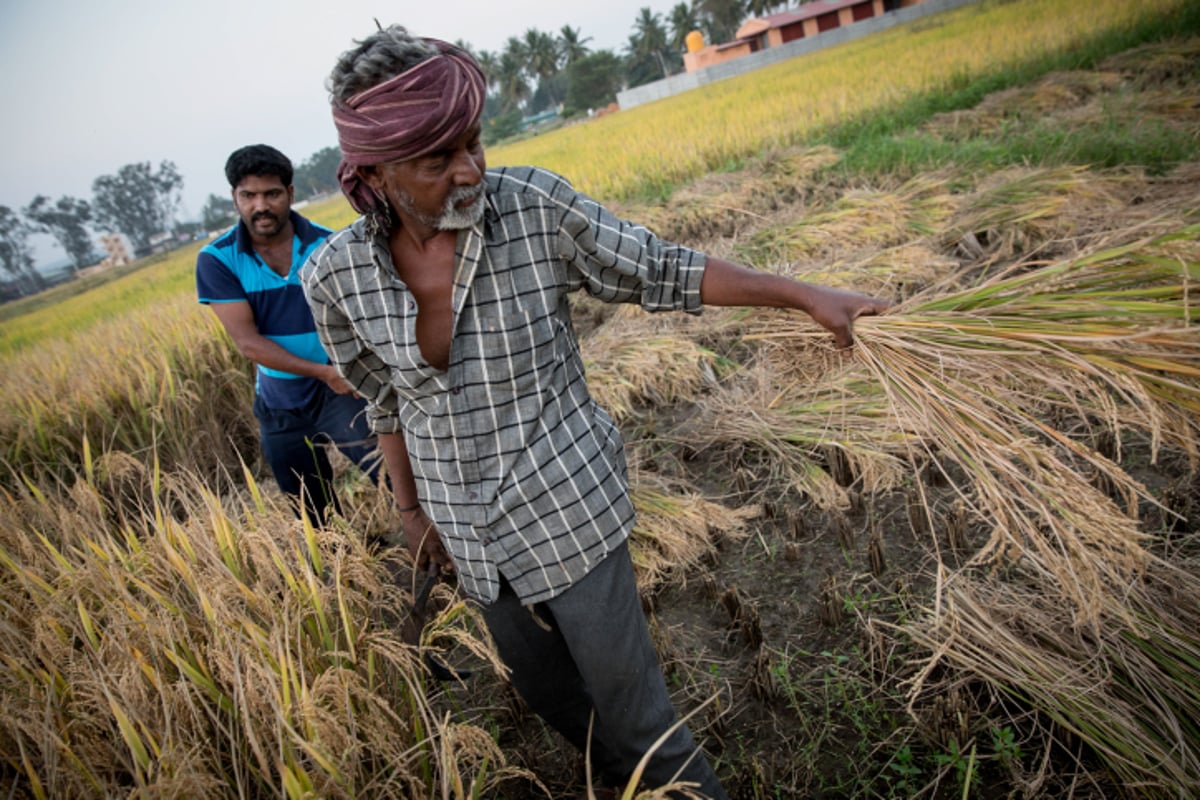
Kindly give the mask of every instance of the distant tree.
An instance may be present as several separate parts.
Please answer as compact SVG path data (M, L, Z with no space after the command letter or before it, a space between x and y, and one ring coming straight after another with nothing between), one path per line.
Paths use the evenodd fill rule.
M522 114L518 108L506 111L502 111L490 117L483 125L481 139L485 145L495 144L518 134L521 130Z
M94 237L87 227L92 218L91 208L86 201L64 195L54 203L45 195L38 195L23 211L26 218L31 221L33 230L52 235L71 260L74 272L96 262Z
M496 79L499 95L502 101L503 113L518 110L531 97L531 91L526 79L526 56L523 43L515 37L509 37L499 59L497 66Z
M564 67L568 68L580 59L586 56L590 52L586 42L592 41L592 37L582 37L579 28L572 28L568 25L564 25L560 30L557 40L558 48Z
M544 105L539 106L536 102L532 104L532 111L538 111L547 106L555 106L562 97L555 94L552 81L559 71L559 49L554 36L530 27L525 33L522 42L526 60L525 73L538 81L538 88L542 90ZM538 99L536 91L530 99Z
M481 69L484 75L487 90L490 91L496 86L497 80L498 59L495 53L485 50L475 54L475 58Z
M679 57L671 48L668 35L660 15L651 11L650 7L642 7L634 24L634 31L630 36L627 49L629 85L635 86L670 75Z
M622 88L623 78L623 65L621 59L610 50L602 50L589 54L574 62L567 72L566 106L572 110L582 111L602 108L615 101L616 93Z
M11 278L19 294L23 295L31 294L46 288L46 281L34 267L33 258L28 245L28 236L32 231L28 223L9 207L0 205L0 270Z
M152 169L150 162L141 162L122 166L115 175L98 176L93 183L93 209L97 223L124 233L137 251L147 246L154 235L171 229L184 180L172 161L162 161L156 171Z
M201 211L201 223L204 231L214 231L223 229L233 224L237 218L237 212L231 197L214 194L209 194Z
M748 14L755 17L761 17L769 15L773 10L787 6L789 2L777 0L747 0L745 9ZM804 3L804 0L799 1Z
M743 0L696 0L696 6L708 41L715 43L724 43L732 40L745 17L745 4Z
M337 146L329 146L318 151L296 166L293 182L298 200L338 190L340 185L337 174L343 155Z
M693 31L700 30L701 26L695 1L691 4L679 2L671 10L668 20L670 35L669 43L675 52L680 53L686 51L686 37Z

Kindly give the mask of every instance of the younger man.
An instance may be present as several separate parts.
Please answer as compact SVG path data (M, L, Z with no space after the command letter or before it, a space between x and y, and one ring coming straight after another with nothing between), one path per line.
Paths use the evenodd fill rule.
M262 449L281 490L298 501L301 497L313 522L323 524L330 506L338 507L331 483L332 470L322 444L331 442L375 479L379 460L373 457L377 445L364 415L365 403L332 365L321 344L299 281L299 268L331 231L291 211L293 166L288 158L276 149L260 144L241 148L230 155L224 168L240 220L237 225L202 249L197 259L196 274L199 302L210 306L242 354L257 364L256 393L253 409L260 426Z

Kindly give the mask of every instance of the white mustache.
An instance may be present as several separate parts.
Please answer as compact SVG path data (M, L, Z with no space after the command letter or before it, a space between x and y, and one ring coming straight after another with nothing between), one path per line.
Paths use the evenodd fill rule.
M447 204L451 206L460 202L479 198L482 195L484 188L483 182L470 186L463 186L454 188L447 197Z

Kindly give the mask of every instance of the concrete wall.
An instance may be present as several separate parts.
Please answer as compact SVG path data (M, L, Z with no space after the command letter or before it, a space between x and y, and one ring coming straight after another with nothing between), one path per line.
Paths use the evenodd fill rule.
M929 15L959 7L978 0L926 0L920 4L906 7L846 26L756 52L742 57L619 92L617 96L617 104L623 110L691 90L712 82L744 74L774 63L842 43Z

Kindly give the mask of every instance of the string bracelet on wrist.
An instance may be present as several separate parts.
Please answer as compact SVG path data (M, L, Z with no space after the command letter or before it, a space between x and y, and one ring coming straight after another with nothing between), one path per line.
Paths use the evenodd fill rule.
M401 514L410 512L421 509L421 505L419 503L408 507L398 509L398 513L402 513Z

